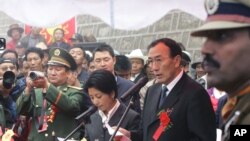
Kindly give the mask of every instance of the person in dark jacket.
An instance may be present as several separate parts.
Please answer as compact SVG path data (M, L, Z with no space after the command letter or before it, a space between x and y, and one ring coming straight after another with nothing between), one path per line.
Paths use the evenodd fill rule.
M69 50L70 49L70 45L64 41L64 30L61 28L56 28L53 33L54 42L53 42L48 46L51 48L57 47L62 48L66 50Z
M117 89L116 81L114 76L110 71L104 70L97 70L92 73L87 81L85 85L85 91L87 91L93 103L98 109L90 118L91 122L85 126L86 128L86 138L90 141L97 141L95 140L104 141L108 141L112 134L109 130L111 129L108 129L114 126L117 126L122 116L125 111L126 107L124 104L120 103L116 96L118 96ZM138 130L140 121L140 117L139 114L134 111L130 109L127 114L125 120L122 122L121 127L126 129L129 130Z
M192 141L196 140L203 141L216 141L216 131L215 116L209 96L204 88L186 74L182 69L181 63L182 57L182 52L180 47L174 40L167 38L163 38L153 41L148 47L148 65L152 70L155 76L156 83L149 88L146 94L142 115L141 132L130 132L131 137L133 140L148 141L164 141L168 140L175 141ZM121 132L128 134L130 133L124 132L121 128Z
M110 71L115 77L116 78L118 93L118 99L130 88L135 84L132 81L128 80L116 75L115 74L114 65L115 67L116 60L113 48L111 46L104 43L103 43L94 50L93 55L93 61L95 65L95 68L96 70L103 69ZM134 96L134 104L132 105L132 109L133 109L139 113L141 112L140 105L140 98L138 93L135 93ZM123 101L125 105L128 105L129 101L129 99L127 99Z

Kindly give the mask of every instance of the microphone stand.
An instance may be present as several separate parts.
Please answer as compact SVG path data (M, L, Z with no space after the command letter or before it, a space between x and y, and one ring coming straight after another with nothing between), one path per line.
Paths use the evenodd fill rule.
M118 131L127 114L133 103L133 100L134 96L132 96L127 107L126 108L126 109L121 118L114 132L110 138L109 141L113 141L113 139Z
M65 141L70 138L73 134L75 134L81 127L84 126L85 124L88 123L86 118L86 121L84 120L70 133L64 139L63 141ZM85 122L86 122L86 123Z

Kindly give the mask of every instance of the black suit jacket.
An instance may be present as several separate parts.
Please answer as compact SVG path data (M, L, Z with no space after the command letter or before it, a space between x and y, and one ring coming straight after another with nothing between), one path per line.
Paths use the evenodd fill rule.
M117 77L117 85L118 97L120 98L128 89L134 85L134 83L132 81L128 80L125 79L119 76L115 76Z
M223 123L223 121L221 113L223 108L227 101L227 97L229 96L225 95L223 96L218 100L218 104L217 108L215 112L216 118L216 124L217 128L221 128L219 129L223 128L221 127Z
M119 76L115 76L117 77L117 84L118 98L120 99L121 96L125 93L134 85L135 85L132 81L128 80L125 79ZM131 109L135 110L136 112L141 113L140 103L140 99L139 92L132 95L134 96L133 102L133 106L132 104ZM129 103L130 98L127 99L123 101L122 102L127 106Z
M85 134L88 141L95 141L97 138L98 140L99 141L108 141L111 136L109 134L106 128L103 127L102 119L101 118L97 110L91 117L91 122L90 124L86 124L85 128L86 128ZM140 117L139 114L132 110L129 110L128 114L127 115L121 125L121 127L131 131L132 130L138 130L140 121ZM109 122L109 124L112 128L112 126L117 126L117 125L121 118L124 112L125 112L126 106L122 104L121 103L117 110L111 118Z
M136 83L143 77L147 76L148 75L142 72L135 78L136 79L132 82Z
M216 131L215 116L209 96L204 88L196 82L189 77L184 73L181 78L170 92L160 108L158 108L158 104L160 99L161 88L161 84L156 84L150 87L146 95L144 106L144 110L142 116L142 129L143 141L153 141L153 135L158 127L160 123L159 118L157 115L163 109L167 110L172 110L169 116L172 124L172 127L164 131L161 135L158 141L216 141ZM132 139L142 140L138 134L132 133Z

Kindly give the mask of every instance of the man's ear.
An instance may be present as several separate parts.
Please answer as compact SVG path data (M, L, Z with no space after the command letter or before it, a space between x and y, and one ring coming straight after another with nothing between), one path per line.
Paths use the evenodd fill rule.
M114 65L116 64L116 57L115 56L113 57Z
M182 57L179 55L178 55L174 57L175 63L175 67L179 67L181 64Z
M112 99L115 99L115 91L112 91L112 95L111 93Z
M69 77L70 77L71 70L70 70L66 68L65 69L67 79Z

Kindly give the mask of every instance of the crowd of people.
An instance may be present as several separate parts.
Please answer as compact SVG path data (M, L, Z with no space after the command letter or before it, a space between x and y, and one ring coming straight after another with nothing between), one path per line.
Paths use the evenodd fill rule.
M12 39L6 45L6 49L0 57L0 138L5 139L11 136L15 141L54 141L58 138L65 138L84 121L84 124L73 134L69 138L73 140L104 141L110 140L115 129L119 126L118 132L113 140L118 141L128 140L137 141L163 141L167 140L176 141L215 141L219 138L223 141L230 141L230 125L237 124L250 124L249 113L250 106L248 101L250 93L249 74L250 65L248 60L250 52L250 1L221 0L216 3L206 2L205 6L208 14L207 21L200 27L194 30L190 35L206 38L201 50L203 57L193 62L190 54L181 43L167 37L152 41L147 47L147 54L144 55L140 48L133 50L128 54L122 55L109 45L105 43L98 43L93 36L83 36L77 33L70 38L71 43L65 42L64 29L56 28L53 33L53 42L47 43L44 37L40 34L41 28L31 27L31 32L23 37L24 29L17 24L10 25L7 35ZM91 50L87 50L84 45L85 42L96 42L97 46ZM194 77L190 73L190 67L196 71ZM84 112L87 114L76 120L76 118ZM147 83L142 86L142 82L146 77ZM217 130L223 131L221 136ZM235 6L239 8L227 8ZM120 121L124 116L124 121Z

